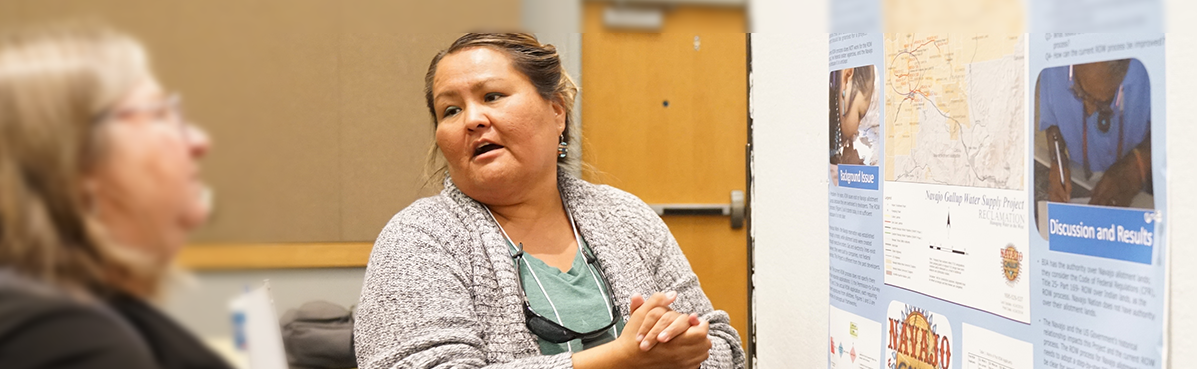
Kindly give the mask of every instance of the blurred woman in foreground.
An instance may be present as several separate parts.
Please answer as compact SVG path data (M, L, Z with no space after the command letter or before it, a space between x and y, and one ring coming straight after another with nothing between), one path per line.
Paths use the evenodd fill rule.
M165 93L150 70L144 48L132 38L97 26L65 25L52 28L28 29L0 36L0 367L8 369L29 368L227 368L225 363L176 323L146 302L156 296L161 281L189 232L204 222L208 212L197 162L210 146L204 133L182 119L177 96Z

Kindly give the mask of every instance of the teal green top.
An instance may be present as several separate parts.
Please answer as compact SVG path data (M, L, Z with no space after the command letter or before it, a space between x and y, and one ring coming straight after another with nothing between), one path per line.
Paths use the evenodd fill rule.
M568 328L577 332L589 332L607 325L612 321L610 304L616 303L610 300L606 284L597 268L587 264L582 252L583 248L590 251L584 240L579 237L580 245L569 271L563 272L556 268L548 265L534 256L525 253L517 269L521 275L525 294L533 311ZM552 343L537 337L542 355L550 355L567 352L577 352L609 342L616 338L624 325L622 319L612 328L608 329L608 333L587 341L580 339L560 344Z

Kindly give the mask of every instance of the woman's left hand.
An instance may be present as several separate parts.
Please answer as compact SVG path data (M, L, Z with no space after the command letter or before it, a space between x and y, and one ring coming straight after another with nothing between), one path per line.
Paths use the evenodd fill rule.
M630 312L634 312L642 307L650 308L637 332L636 338L642 351L648 351L658 343L664 343L684 333L691 327L702 323L696 314L686 314L674 311L668 307L676 298L677 293L672 291L664 294L656 293L650 299L654 302L645 307L645 299L640 295L634 295L631 299Z

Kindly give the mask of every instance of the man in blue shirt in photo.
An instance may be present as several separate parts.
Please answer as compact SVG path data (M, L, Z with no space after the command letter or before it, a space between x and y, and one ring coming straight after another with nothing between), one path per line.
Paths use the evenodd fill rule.
M1052 154L1048 180L1048 200L1056 202L1070 202L1072 195L1071 171L1073 164L1083 169L1085 179L1091 180L1099 174L1100 178L1093 189L1089 204L1109 206L1129 206L1135 195L1142 191L1151 192L1151 120L1150 83L1144 66L1134 58L1044 69L1040 75L1037 90L1038 129L1046 131L1048 150Z

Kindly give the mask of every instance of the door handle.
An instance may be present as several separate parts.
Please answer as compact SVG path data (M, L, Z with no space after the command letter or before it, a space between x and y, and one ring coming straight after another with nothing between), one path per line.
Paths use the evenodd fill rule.
M731 227L734 229L739 229L743 227L746 209L744 192L739 190L733 190L730 194L730 203L726 204L703 204L687 203L665 204L648 204L659 216L673 215L694 216L730 216L731 220Z

